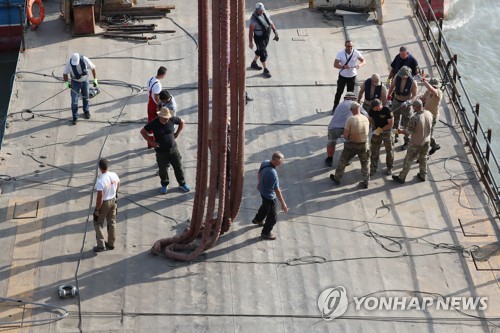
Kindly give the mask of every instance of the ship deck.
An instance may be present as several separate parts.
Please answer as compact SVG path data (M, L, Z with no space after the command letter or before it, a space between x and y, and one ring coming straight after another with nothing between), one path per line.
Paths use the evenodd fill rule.
M41 322L60 313L39 305L32 308L9 302L0 302L0 321L4 329L7 323L24 321L23 326L12 324L10 332L153 332L427 332L492 332L500 322L500 255L486 252L486 261L472 260L469 250L474 246L496 249L499 232L495 213L483 189L453 112L445 100L435 135L443 148L429 158L427 182L416 179L417 165L411 169L405 185L396 184L385 173L385 155L382 147L378 173L372 177L369 189L357 187L361 177L359 160L355 159L338 187L328 178L338 164L343 145L337 145L333 168L324 167L327 126L330 119L337 74L332 62L348 35L368 61L358 74L358 83L377 71L385 82L391 60L405 44L427 74L436 72L407 0L384 4L384 25L376 25L373 14L346 14L343 21L329 13L309 9L306 0L276 0L266 4L280 33L280 42L270 42L268 63L273 77L265 80L258 71L247 70L247 90L255 100L246 106L245 182L241 210L229 233L221 237L217 245L192 262L182 263L149 253L155 240L181 233L190 223L195 185L197 133L197 0L156 1L177 6L166 18L155 22L159 29L175 29L176 33L160 35L149 44L92 37L72 38L59 15L59 2L47 1L45 20L38 30L27 32L27 51L20 54L9 111L9 123L0 157L1 190L0 203L0 281L0 295L6 298L55 305L70 312L63 320ZM146 120L146 93L139 90L162 64L169 69L163 84L176 98L179 108L178 115L188 123L178 140L191 193L183 194L172 185L168 195L160 195L155 156L138 133ZM115 250L94 254L95 236L91 220L95 198L92 194L99 157L106 157L121 180ZM276 150L283 152L287 162L278 170L283 194L289 206L289 214L279 214L275 241L262 241L259 230L251 222L261 201L255 189L258 166ZM74 51L86 55L95 63L102 93L90 100L92 118L71 126L70 95L60 80L64 63ZM488 297L488 309L461 312L452 310L356 310L352 297L422 297L431 295L436 302L439 297ZM323 320L316 301L324 289L343 286L351 303L344 315L332 321ZM62 299L58 295L59 285L78 284L79 297ZM400 172L405 153L397 143L394 172ZM247 18L251 15L255 4L247 2ZM247 49L248 65L254 53Z

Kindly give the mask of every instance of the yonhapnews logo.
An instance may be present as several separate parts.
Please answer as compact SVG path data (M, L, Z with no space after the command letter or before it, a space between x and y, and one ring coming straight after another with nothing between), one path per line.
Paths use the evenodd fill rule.
M385 310L404 311L433 309L438 310L452 310L465 311L486 310L488 306L488 297L472 297L458 296L446 297L436 294L422 292L421 294L427 296L373 296L374 293L360 297L353 296L351 303L347 297L347 293L345 287L339 286L325 289L319 296L317 302L319 310L324 320L330 321L343 315L347 310L350 303L354 304L356 311L362 310L366 311ZM394 292L403 292L394 290Z
M320 311L322 315L323 319L328 321L341 316L347 311L348 303L347 293L344 287L340 286L336 287L330 288L324 290L320 295L317 302Z

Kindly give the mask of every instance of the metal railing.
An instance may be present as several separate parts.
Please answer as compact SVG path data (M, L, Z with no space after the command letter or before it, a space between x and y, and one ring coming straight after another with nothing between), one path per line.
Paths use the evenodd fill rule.
M452 53L447 44L442 29L443 23L443 19L437 19L429 3L427 11L425 11L418 0L412 0L414 7L414 13L418 23L424 35L430 51L442 79L445 84L445 90L450 97L451 105L455 112L456 116L466 138L466 143L470 148L473 157L475 161L483 183L489 196L494 204L494 208L498 217L500 210L500 196L499 189L496 178L500 170L499 164L491 145L491 141L492 129L485 130L479 119L479 103L472 103L463 83L457 65L457 55Z

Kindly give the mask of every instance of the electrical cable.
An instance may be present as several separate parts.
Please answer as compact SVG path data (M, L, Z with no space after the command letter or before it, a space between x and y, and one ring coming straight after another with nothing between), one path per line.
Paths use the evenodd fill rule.
M62 319L67 317L69 313L67 310L62 307L54 305L34 302L17 299L8 298L4 297L0 297L0 302L11 302L17 305L34 305L38 307L51 309L52 310L56 310L60 312L60 314L54 318L41 319L29 320L24 320L24 318L21 320L8 322L0 321L0 326L11 326L15 325L28 326L33 326L55 322Z
M110 16L106 16L106 18L105 20L108 25L119 25L126 24L134 20L130 14L117 14Z
M9 175L0 174L0 180L4 181L8 181L15 180L16 178Z
M82 243L80 251L80 255L77 262L77 265L74 276L77 290L79 290L79 277L78 277L80 265L83 258L86 240L88 233L88 227L91 221L90 218L92 210L93 205L93 201L95 189L95 185L98 175L98 171L96 167L94 178L93 185L90 198L88 211ZM114 128L114 126L110 126L108 132L104 138L104 140L100 150L98 154L98 160L100 159L106 143ZM77 296L77 301L79 316L78 329L79 327L80 332L83 332L82 327L81 304L80 292ZM125 102L120 111L119 115L123 114L126 104Z
M185 312L152 312L104 311L102 312L84 312L84 316L95 317L182 317L201 317L199 318L216 317L245 318L265 318L316 319L321 319L321 323L324 321L322 315L297 314L263 314L259 313L255 314L247 313L197 313L193 312L189 313ZM353 316L343 315L334 320L354 320L377 321L393 322L416 323L442 322L448 324L456 322L474 322L478 320L487 321L500 320L500 317L481 317L468 314L463 314L470 318L444 317L433 317L429 318L402 316ZM417 293L419 291L407 291ZM492 323L493 326L497 325Z
M180 223L174 218L160 213L145 206L131 199L126 195L121 197L140 207L144 209L154 213L162 217L173 221L176 225L180 225Z

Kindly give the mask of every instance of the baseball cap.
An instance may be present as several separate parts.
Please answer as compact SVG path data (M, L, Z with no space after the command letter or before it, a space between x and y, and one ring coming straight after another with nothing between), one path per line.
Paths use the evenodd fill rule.
M77 65L80 61L80 55L77 53L73 53L71 57L70 63L72 64L70 65Z
M263 3L260 2L256 4L256 9L263 10L265 10L265 8L263 4Z
M356 96L354 92L347 92L344 97L345 98L355 98Z

